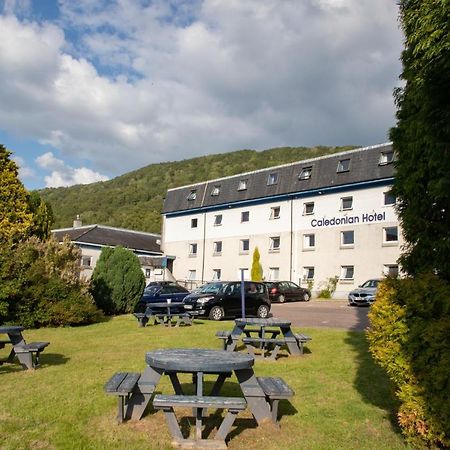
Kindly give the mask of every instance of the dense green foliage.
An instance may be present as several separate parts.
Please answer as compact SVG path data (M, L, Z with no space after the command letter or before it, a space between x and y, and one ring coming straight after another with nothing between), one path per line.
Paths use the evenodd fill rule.
M17 166L14 161L10 159L11 153L4 146L0 144L0 242L5 242L11 240L18 240L23 236L28 234L33 224L33 217L29 209L27 192L17 176L18 172Z
M86 225L95 223L157 233L161 233L161 212L164 197L168 188L177 187L193 183L259 169L267 167L328 154L353 148L354 147L323 147L309 148L301 147L293 148L289 147L266 150L261 152L246 150L200 157L182 161L154 164L105 182L100 182L87 185L79 185L66 188L46 189L40 192L41 196L52 205L55 216L55 228L72 226L73 219L79 214Z
M138 259L134 253L122 247L119 246L114 248L103 247L100 257L93 272L91 280L92 287L92 291L96 304L107 314L115 314L133 311L134 307L142 295L145 284L145 278Z
M260 261L260 253L258 247L255 247L253 254L252 264L251 271L251 280L254 281L262 281L263 279L263 270Z
M403 269L413 275L429 270L436 271L443 278L450 282L450 83L450 2L446 0L404 0L399 3L402 26L405 34L405 48L402 55L403 71L401 76L405 83L405 87L396 91L397 110L397 126L390 131L397 157L394 191L397 196L399 212L407 248L401 259Z
M32 224L29 233L42 239L49 237L53 220L53 214L52 209L49 203L44 201L36 191L29 193L28 198L28 203L29 209L32 214Z
M411 442L427 446L450 447L450 386L449 382L450 360L450 285L435 275L421 275L414 279L389 279L380 286L376 301L372 307L369 315L371 327L367 334L370 345L370 350L376 360L385 370L397 388L397 395L401 402L398 414L399 422L405 435Z
M0 248L0 323L8 323L21 325L28 328L45 326L76 325L96 322L100 319L101 313L95 306L92 296L88 293L88 285L79 279L80 259L80 251L68 241L60 243L53 239L42 241L35 237L31 237L12 246L8 243L1 243Z

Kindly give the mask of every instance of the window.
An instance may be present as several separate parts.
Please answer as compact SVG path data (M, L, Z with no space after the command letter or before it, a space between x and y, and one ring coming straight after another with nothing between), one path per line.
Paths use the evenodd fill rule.
M306 234L304 235L303 236L303 244L305 249L311 249L315 247L315 234Z
M398 265L396 264L386 264L388 265L384 265L384 269L383 271L385 275L386 276L393 277L397 277L399 272L398 269Z
M145 270L145 278L150 278L151 274L151 269L147 268Z
M239 181L238 190L239 191L247 190L248 181L247 179L243 179Z
M381 152L380 156L379 165L386 165L392 163L394 160L394 151L392 150L389 151Z
M92 257L90 256L82 256L81 261L81 266L84 267L91 267L92 259Z
M213 275L212 280L220 280L221 276L221 269L213 269Z
M249 250L249 239L243 239L241 240L240 241L240 253L243 254L248 254Z
M314 202L308 202L304 203L303 215L309 215L314 214Z
M198 220L197 218L193 218L192 220L191 218L191 228L197 228L198 224Z
M216 255L220 255L222 251L222 241L215 241L213 244L213 253Z
M215 215L214 218L214 226L218 226L222 225L222 214L218 214L220 215Z
M194 190L191 190L187 198L188 201L192 201L196 199L196 192L198 191Z
M249 220L249 211L245 211L241 212L241 222L248 222Z
M341 232L341 245L344 246L353 246L354 244L354 231L352 230L350 231L345 231Z
M313 280L314 278L314 267L303 267L303 279L306 280Z
M354 276L354 266L341 266L341 279L344 280L353 280Z
M189 255L192 256L196 256L197 254L197 243L190 243L189 246Z
M215 185L211 193L211 196L218 196L220 193L220 185Z
M353 197L349 196L351 197L345 197L341 198L341 211L347 210L351 210L352 208L353 201Z
M278 181L278 173L270 173L268 176L267 185L276 185Z
M387 227L383 228L384 235L384 239L383 239L385 243L394 243L398 242L398 227L394 226L395 227Z
M270 237L270 244L269 251L274 252L278 252L280 249L280 237L278 236L274 237Z
M279 280L279 267L271 267L273 268L269 268L269 281L275 281Z
M279 219L280 217L280 207L276 206L278 207L272 207L271 210L270 219Z
M383 193L384 197L384 205L394 205L396 202L396 196L390 191Z
M302 168L302 169L299 175L299 180L305 180L310 178L311 176L312 170L312 166L308 166L310 167L306 167Z
M187 275L188 280L192 280L190 281L196 280L196 270L189 270L188 273L188 277Z
M343 159L338 162L337 171L338 173L347 172L350 170L350 159Z

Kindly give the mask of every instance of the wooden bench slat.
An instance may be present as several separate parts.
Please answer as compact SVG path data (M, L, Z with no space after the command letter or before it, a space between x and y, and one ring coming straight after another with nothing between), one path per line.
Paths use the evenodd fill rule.
M286 341L283 339L270 338L266 338L246 337L241 340L245 343L269 343L273 344L284 345Z
M281 377L257 377L257 380L264 392L269 398L276 399L282 399L292 397L294 394L294 392Z
M32 343L24 344L19 346L15 346L14 349L15 353L39 352L49 345L49 342L30 342Z
M118 387L125 378L127 374L128 373L124 373L120 372L119 373L115 373L108 381L104 386L104 390L109 393L113 393L117 392Z
M223 397L201 396L175 395L155 395L153 402L153 406L156 408L164 408L177 406L181 407L198 408L210 408L225 409L244 410L247 404L244 398L236 397Z
M298 333L294 333L294 337L299 341L305 342L311 340L312 338L306 335Z
M131 393L139 379L141 375L140 373L127 373L126 376L119 386L117 390L118 393Z

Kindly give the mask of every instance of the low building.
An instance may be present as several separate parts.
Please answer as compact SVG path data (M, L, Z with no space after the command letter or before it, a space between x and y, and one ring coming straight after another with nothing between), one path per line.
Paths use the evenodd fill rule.
M366 280L398 272L397 261L402 243L402 238L391 189L394 178L394 153L391 144L382 144L208 181L168 190L163 209L162 249L166 254L177 255L172 268L176 279L196 284L215 279L230 280L240 278L242 272L249 279L254 248L259 248L265 280L289 280L305 286L310 285L316 293L325 286L330 278L338 277L335 297L343 297L352 289Z
M163 256L160 246L161 242L161 236L157 234L130 230L94 224L83 226L78 216L71 228L56 229L52 230L52 234L61 242L67 235L71 241L80 248L82 254L81 259L81 275L89 280L94 269L103 247L112 247L121 246L134 252L138 257L147 282L152 281L165 280L173 280L171 273L173 258Z

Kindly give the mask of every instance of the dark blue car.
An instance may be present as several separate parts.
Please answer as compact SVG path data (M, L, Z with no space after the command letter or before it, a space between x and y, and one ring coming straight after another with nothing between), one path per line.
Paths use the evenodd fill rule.
M175 282L167 281L161 281L159 282L152 282L144 289L143 296L136 305L135 312L144 312L149 305L153 303L165 303L169 298L172 304L181 304L183 299L190 293L187 289Z

